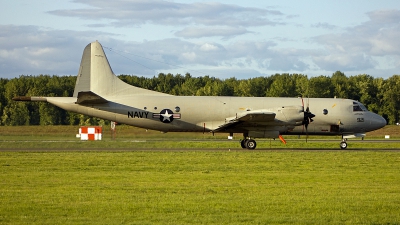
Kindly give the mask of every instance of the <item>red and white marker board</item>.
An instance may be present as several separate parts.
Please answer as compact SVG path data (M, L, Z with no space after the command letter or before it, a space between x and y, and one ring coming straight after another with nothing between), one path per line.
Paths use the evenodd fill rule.
M102 138L102 127L100 126L82 126L79 130L79 132L81 140L101 140Z

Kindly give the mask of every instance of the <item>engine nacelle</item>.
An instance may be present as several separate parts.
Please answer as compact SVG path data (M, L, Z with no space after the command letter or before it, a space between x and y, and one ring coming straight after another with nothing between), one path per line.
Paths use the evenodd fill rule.
M304 119L304 111L302 106L281 106L283 107L274 110L274 111L276 114L275 120L277 120L283 122L283 123L292 125L297 126L302 125L302 123Z

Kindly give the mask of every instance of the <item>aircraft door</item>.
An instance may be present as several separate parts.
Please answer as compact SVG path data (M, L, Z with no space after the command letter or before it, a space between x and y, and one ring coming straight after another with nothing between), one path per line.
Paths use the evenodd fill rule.
M330 128L330 132L337 133L340 131L339 125L331 125Z

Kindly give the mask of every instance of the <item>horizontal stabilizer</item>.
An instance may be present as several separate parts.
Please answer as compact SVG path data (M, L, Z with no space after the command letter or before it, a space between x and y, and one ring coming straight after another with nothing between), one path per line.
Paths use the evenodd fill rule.
M101 104L109 102L107 100L92 92L88 91L86 92L79 92L78 95L77 99L76 104Z

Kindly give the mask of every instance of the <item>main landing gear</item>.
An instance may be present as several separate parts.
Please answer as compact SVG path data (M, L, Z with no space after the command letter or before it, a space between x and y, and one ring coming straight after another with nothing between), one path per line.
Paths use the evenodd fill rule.
M256 147L256 141L252 139L243 139L245 140L241 140L240 143L242 148L245 149L254 150Z

